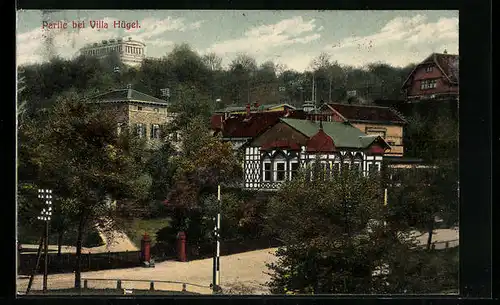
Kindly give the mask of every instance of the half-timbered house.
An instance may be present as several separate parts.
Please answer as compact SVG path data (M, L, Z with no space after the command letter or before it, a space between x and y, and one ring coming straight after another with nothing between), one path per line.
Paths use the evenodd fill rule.
M277 190L284 181L292 179L300 169L308 167L318 160L328 175L335 175L340 173L344 170L356 170L366 175L371 172L377 172L381 170L384 152L391 147L379 135L367 135L349 123L341 122L326 122L300 119L280 118L276 124L255 137L243 146L245 151L244 158L244 188L254 190Z

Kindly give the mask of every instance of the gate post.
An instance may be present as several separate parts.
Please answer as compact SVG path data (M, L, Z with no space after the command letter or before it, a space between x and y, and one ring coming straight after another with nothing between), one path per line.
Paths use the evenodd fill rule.
M181 262L185 262L187 261L186 252L186 236L185 232L182 232L182 231L178 233L177 237L178 241L177 242L178 258Z

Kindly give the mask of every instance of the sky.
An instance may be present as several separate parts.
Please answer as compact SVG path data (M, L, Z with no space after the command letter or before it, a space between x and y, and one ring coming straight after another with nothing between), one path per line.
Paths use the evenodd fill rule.
M381 62L401 67L424 60L430 53L446 51L451 54L458 54L458 11L327 11L289 10L285 11L197 10L149 11L145 10L113 11L100 10L96 11L79 10L46 12L30 10L19 10L17 14L16 51L18 65L41 62L48 60L46 39L52 39L55 53L64 58L71 58L78 54L78 50L86 44L119 37L136 39L146 44L146 57L161 57L167 54L175 44L187 43L200 54L214 52L222 58L225 67L239 54L247 54L253 56L259 64L269 60L300 72L310 69L311 60L323 52L330 55L332 60L344 65L360 67L369 63ZM113 21L137 22L140 27L127 30L113 27ZM60 24L67 22L68 28L42 29L43 20ZM90 20L100 20L108 24L108 28L95 29L89 26ZM72 21L84 22L85 28L72 28Z

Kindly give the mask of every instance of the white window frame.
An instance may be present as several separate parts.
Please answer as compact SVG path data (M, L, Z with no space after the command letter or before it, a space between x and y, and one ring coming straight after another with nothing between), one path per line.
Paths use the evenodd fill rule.
M339 160L335 160L331 165L331 170L332 176L335 176L340 174L341 172L342 164Z
M262 181L267 182L268 182L272 181L273 175L273 169L272 162L269 160L265 160L264 162L263 160L262 171ZM265 176L266 170L266 164L269 164L270 168L269 171L270 173L269 178L267 181L266 178L266 174Z
M433 66L428 66L425 68L425 72L428 73L432 72L433 70Z
M147 132L146 129L145 124L139 123L137 124L136 125L136 133L139 138L141 138L145 137Z
M274 180L272 181L280 182L285 181L287 177L287 164L286 160L277 160L273 162L273 176ZM284 176L282 180L278 180L278 164L283 164L284 168L282 172L284 173Z
M352 163L353 164L360 170L357 171L361 173L363 168L362 167L362 160L358 159L355 158Z
M160 137L160 125L158 124L152 124L151 134L151 138L154 139L159 139Z
M294 176L294 173L292 169L294 164L297 164L297 172L300 168L300 165L298 161L290 161L289 176L289 180L292 180Z
M117 135L119 136L122 132L122 123L117 123Z

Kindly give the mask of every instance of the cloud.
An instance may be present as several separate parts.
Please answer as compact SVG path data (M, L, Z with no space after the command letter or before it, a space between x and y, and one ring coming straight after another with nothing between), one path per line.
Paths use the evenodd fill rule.
M47 41L52 40L54 49L54 53L63 58L70 58L78 53L79 49L88 44L122 36L132 36L133 38L143 42L148 46L155 47L167 47L173 45L173 42L165 39L164 36L167 32L184 32L199 29L203 23L203 20L190 23L183 18L176 18L168 17L163 19L147 18L139 21L141 28L125 30L113 28L113 22L119 20L114 18L106 18L101 19L108 24L108 28L99 29L90 27L88 21L90 20L85 20L86 27L82 29L72 29L70 21L67 29L60 29L44 30L40 27L24 33L18 33L16 39L16 47L17 61L18 65L41 62L49 58L49 53Z
M342 63L358 66L373 62L385 62L397 66L404 66L410 63L414 63L419 62L433 52L441 52L446 49L450 53L458 53L458 18L441 18L435 22L428 22L427 17L422 15L417 15L413 17L397 17L390 21L377 32L373 34L365 36L356 36L347 38L325 47L324 50L332 54L332 58Z
M261 53L272 52L273 48L281 47L299 43L304 44L320 38L320 34L302 35L313 32L316 29L315 18L305 22L301 16L297 16L292 18L282 20L278 23L254 27L245 32L243 37L215 43L205 51L210 52L214 52L220 55L243 52L255 55Z

